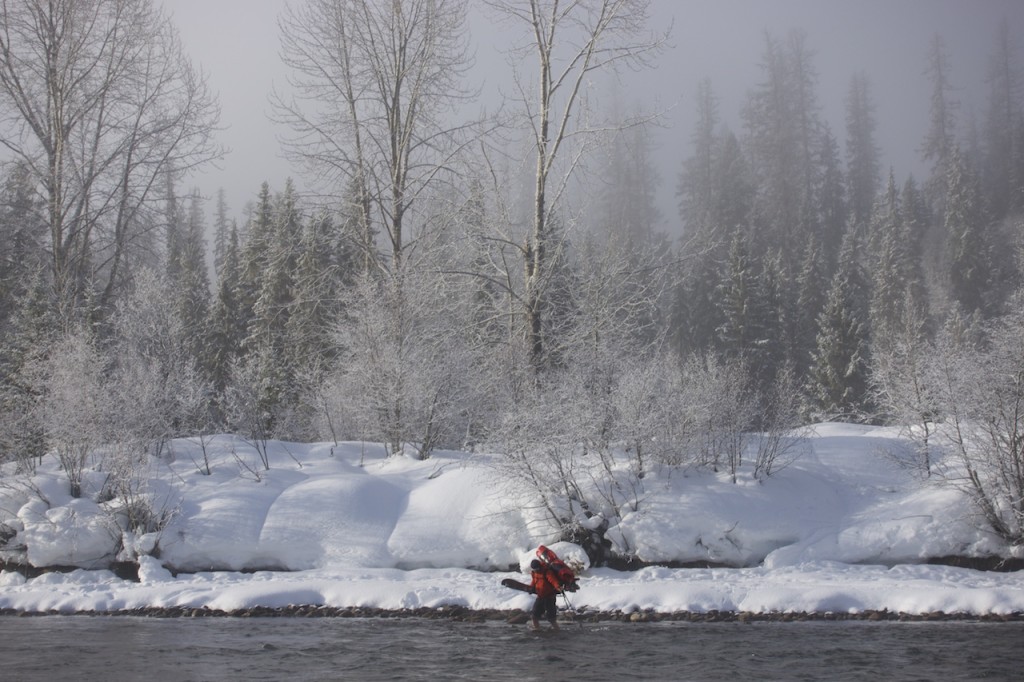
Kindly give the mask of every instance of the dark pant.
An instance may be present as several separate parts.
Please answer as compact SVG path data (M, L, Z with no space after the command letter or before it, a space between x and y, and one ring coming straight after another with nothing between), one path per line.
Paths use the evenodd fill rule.
M543 615L549 621L554 622L557 617L556 595L552 595L547 597L537 597L533 606L532 615L535 620L540 620Z

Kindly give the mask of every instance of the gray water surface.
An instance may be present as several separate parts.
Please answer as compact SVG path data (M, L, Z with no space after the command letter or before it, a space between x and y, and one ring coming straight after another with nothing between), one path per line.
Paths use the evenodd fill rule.
M1020 680L1024 671L1024 623L941 622L937 623L807 622L791 623L564 623L562 631L531 633L523 626L494 622L479 624L423 619L349 619L237 618L163 619L114 616L44 616L40 617L0 617L0 679L13 682L64 680L102 681L327 680L575 680Z

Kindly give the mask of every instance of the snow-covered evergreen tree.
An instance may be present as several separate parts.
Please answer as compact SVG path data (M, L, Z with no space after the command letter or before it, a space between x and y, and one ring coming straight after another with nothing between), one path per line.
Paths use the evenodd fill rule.
M878 345L891 343L902 318L908 283L905 247L905 231L899 193L893 176L890 172L886 191L876 205L870 226L871 290L869 308L869 321L873 344Z
M855 237L848 236L841 251L839 266L831 282L823 309L818 318L818 332L808 382L809 409L815 419L861 420L868 408L868 326L866 318L865 284L856 255Z
M206 259L205 223L201 198L197 189L190 198L185 229L177 250L178 264L175 270L175 279L172 283L173 295L177 304L177 313L181 320L183 331L181 341L197 367L205 364L208 351L208 323L211 291Z
M233 221L228 216L228 209L225 192L221 186L217 192L213 226L213 256L214 274L219 277L224 261L228 246Z
M979 311L983 314L989 314L992 310L991 294L993 273L989 237L989 226L982 202L979 183L956 146L951 153L947 168L946 198L944 220L944 228L948 238L948 264L952 298L969 314Z
M206 360L212 382L218 395L222 393L228 382L232 363L240 356L248 322L242 303L243 294L242 267L237 225L232 225L230 229L223 261L219 273L215 296L210 309L208 354Z
M802 378L810 366L813 352L816 346L817 328L817 321L825 302L830 280L826 272L827 262L817 241L812 236L806 245L795 284L797 291L795 315L796 334L793 340L793 353L794 371Z
M296 267L298 261L302 226L293 183L289 179L283 192L275 198L270 220L265 236L265 251L262 256L264 267L259 277L256 298L243 347L246 351L245 362L252 364L257 379L258 401L267 418L268 435L275 434L283 413L289 411L297 398L298 388L294 383L295 366L287 348L288 338L287 329L294 303Z
M748 240L740 233L733 237L730 245L727 265L718 287L717 298L723 321L717 330L717 347L727 358L738 359L745 357L761 337L758 282L758 268L748 249Z
M870 84L866 74L860 73L852 76L846 101L847 161L847 178L850 202L850 218L855 226L866 226L871 219L876 195L878 189L880 169L879 152L875 142L875 132L877 125L875 119L875 108L870 91Z
M1004 19L999 25L995 33L988 71L989 95L986 112L983 139L984 161L981 174L986 200L993 218L998 221L1006 217L1011 212L1014 177L1013 160L1018 153L1018 147L1024 143L1017 135L1016 124L1021 113L1022 79L1021 66L1015 50L1014 40L1009 23Z
M920 151L923 159L932 163L932 174L927 184L928 192L932 203L940 212L944 211L948 168L956 142L956 114L959 104L953 97L954 90L951 75L952 70L951 59L946 42L940 35L934 35L929 45L927 59L926 74L930 81L931 90L929 106L929 120Z

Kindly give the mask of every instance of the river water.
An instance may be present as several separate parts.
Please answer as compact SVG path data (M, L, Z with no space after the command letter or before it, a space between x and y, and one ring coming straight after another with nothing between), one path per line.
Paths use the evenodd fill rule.
M663 623L633 624L614 622L564 624L560 632L530 632L524 626L493 622L479 624L427 619L381 619L224 618L166 619L119 616L0 617L0 679L10 682L69 680L116 682L120 681L313 680L575 680L933 680L1020 680L1024 663L1024 623L920 622Z

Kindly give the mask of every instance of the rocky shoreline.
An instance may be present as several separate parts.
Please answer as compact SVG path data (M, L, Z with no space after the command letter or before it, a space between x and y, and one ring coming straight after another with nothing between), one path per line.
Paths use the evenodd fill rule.
M321 605L291 605L284 607L254 607L229 611L199 607L154 607L109 611L24 611L13 609L0 609L0 616L30 617L51 616L122 616L156 618L197 618L216 617L239 618L328 618L421 619L479 623L491 621L503 621L510 624L525 624L530 617L526 612L494 609L476 610L460 606L426 607L396 610L358 607L336 607ZM674 622L708 623L721 622L749 623L762 622L854 621L932 622L955 621L998 622L1024 622L1024 612L1005 614L980 614L935 612L916 614L871 610L855 613L817 612L773 612L765 613L721 611L694 612L618 611L580 611L573 613L562 613L562 622L616 622L639 623Z

